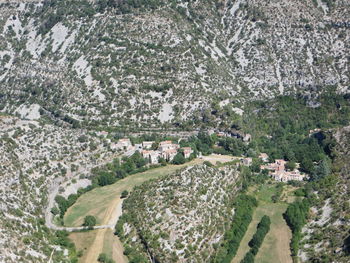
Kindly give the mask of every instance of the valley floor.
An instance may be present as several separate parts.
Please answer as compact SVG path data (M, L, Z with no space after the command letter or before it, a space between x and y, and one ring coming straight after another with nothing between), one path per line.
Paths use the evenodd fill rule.
M78 251L81 251L80 263L96 263L100 253L105 253L114 260L119 263L124 263L129 262L123 253L123 246L118 237L114 235L114 226L122 212L122 204L123 200L119 198L123 190L131 191L135 186L140 185L146 181L158 178L164 175L170 174L182 168L209 161L216 165L217 161L222 163L231 161L235 158L231 156L225 156L211 155L180 165L169 165L149 170L145 172L131 175L108 186L96 188L82 195L73 206L69 208L64 218L64 225L67 227L77 227L82 225L85 216L92 215L96 217L98 225L109 225L111 228L97 229L88 231L76 232L71 233L70 237L75 244ZM250 187L248 194L255 196L260 203L254 212L252 221L242 241L235 257L231 263L239 263L243 258L249 249L248 243L255 232L258 223L263 215L268 215L271 219L271 228L264 241L255 259L258 263L268 263L272 262L281 263L292 263L289 245L291 237L291 232L284 219L283 215L289 203L294 201L293 191L296 189L285 184L280 200L274 204L271 198L276 192L276 188L277 182L270 182L258 187Z
M134 187L143 183L149 180L158 178L164 175L170 174L182 168L209 161L215 164L219 161L226 162L234 160L232 156L227 156L211 155L180 165L169 165L149 170L145 172L131 175L111 185L94 189L81 196L73 206L69 208L64 218L64 225L74 227L81 226L85 216L92 215L96 217L98 225L115 225L122 211L117 209L121 206L122 199L120 199L121 191L126 190L131 191ZM75 232L70 234L70 237L74 242L78 251L82 251L83 255L80 259L79 263L95 263L100 253L105 253L119 263L127 262L126 258L123 254L123 247L117 236L114 235L114 230L109 228L83 232Z
M292 259L290 253L290 248L289 244L292 236L290 229L283 218L283 214L287 208L288 204L287 202L291 202L294 198L290 195L293 193L291 186L286 186L282 195L282 201L275 203L271 202L271 198L275 191L274 191L276 183L260 186L260 189L250 189L250 193L256 197L259 202L258 206L254 212L252 222L251 222L245 235L242 240L236 255L231 263L240 263L250 248L248 244L255 232L258 224L263 215L268 215L271 220L271 226L270 230L266 236L262 245L260 248L258 253L255 258L255 262L264 263L269 263L273 262L278 263L292 263Z

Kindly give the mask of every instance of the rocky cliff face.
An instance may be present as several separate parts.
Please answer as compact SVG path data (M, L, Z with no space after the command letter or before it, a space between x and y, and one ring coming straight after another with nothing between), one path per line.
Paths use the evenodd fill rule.
M37 1L2 2L0 6L0 86L0 103L2 111L21 114L18 108L38 104L42 115L70 121L76 120L84 124L159 126L163 123L181 121L190 117L194 112L207 108L214 101L218 103L244 109L243 101L271 97L281 94L318 94L330 85L335 85L338 91L346 92L349 86L349 23L350 11L346 0L282 1L241 0L215 1L206 0L188 1L150 1L144 0L123 2L101 0L96 2L51 0L43 2Z

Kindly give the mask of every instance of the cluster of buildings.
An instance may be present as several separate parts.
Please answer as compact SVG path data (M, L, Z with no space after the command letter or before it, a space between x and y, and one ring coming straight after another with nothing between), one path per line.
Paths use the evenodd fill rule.
M286 169L286 163L288 162L282 159L276 159L274 163L268 163L263 165L262 164L260 168L269 170L269 175L278 181L285 182L293 180L297 181L301 181L305 178L305 174L300 173L300 172L297 168L292 171L290 171ZM265 162L267 162L268 158L267 154L262 153L259 157ZM265 158L263 160L263 157L267 157Z
M239 138L243 140L244 142L248 142L251 141L252 137L250 134L241 132L234 129L232 129L229 131L224 131L213 129L209 130L208 131L208 135L216 134L219 137L228 137Z
M172 161L181 149L185 158L189 158L193 151L191 147L184 147L180 148L180 145L173 142L169 140L165 141L161 141L157 146L155 141L144 141L140 144L132 145L131 141L127 138L122 138L124 139L119 139L117 143L110 147L113 149L120 149L125 151L123 155L130 156L137 151L141 153L144 158L149 159L150 164L158 164L160 157L168 161ZM155 151L155 145L157 148Z

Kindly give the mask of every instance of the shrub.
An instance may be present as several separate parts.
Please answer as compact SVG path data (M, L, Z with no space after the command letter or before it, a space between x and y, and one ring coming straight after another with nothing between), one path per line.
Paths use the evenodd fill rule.
M127 190L125 190L121 193L121 197L122 199L127 197L129 193Z
M209 167L212 167L214 165L209 161L204 161L203 164Z

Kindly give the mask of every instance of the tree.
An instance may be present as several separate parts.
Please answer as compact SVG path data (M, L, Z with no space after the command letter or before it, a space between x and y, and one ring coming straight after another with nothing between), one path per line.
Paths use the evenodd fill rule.
M136 166L133 160L134 159L129 158L122 164L122 168L126 173L130 173L133 172L136 168Z
M97 179L98 179L98 185L103 186L113 184L116 180L113 174L108 172L102 171L104 172L101 172Z
M265 215L264 215L259 223L257 227L257 229L251 240L250 240L248 244L251 248L250 252L254 255L256 255L264 239L270 228L270 226L271 222L269 217Z
M183 154L181 153L177 153L174 158L172 162L174 163L172 164L178 164L176 165L183 164L186 162L186 159L185 159Z
M115 174L117 178L125 178L127 174L126 171L119 167L119 168L116 169Z
M314 173L314 165L312 161L312 160L306 158L301 161L300 167L303 172L311 174L313 171Z
M254 263L254 255L250 250L249 253L248 251L243 259L240 263Z
M55 215L59 214L60 211L59 210L57 207L53 207L51 210L51 212L54 216Z
M90 227L88 228L93 228L96 224L96 218L93 216L89 215L85 217L84 220L83 226Z
M136 151L130 158L136 166L136 168L139 168L143 166L147 163L147 160L141 155L139 151Z
M254 158L253 159L252 163L251 168L250 166L252 172L259 173L261 169L260 170L261 161L260 159Z
M323 178L327 176L331 173L331 164L329 158L326 158L326 157L322 159L315 169L315 170L311 177L312 180L317 180Z
M159 162L162 166L166 166L167 164L166 160L162 157L159 158Z
M296 163L293 161L288 161L286 164L286 169L291 170L289 171L293 171L296 167Z
M68 202L63 196L59 195L58 194L55 198L56 203L57 203L60 210L60 216L62 219L64 215L69 206Z
M122 191L121 196L122 199L127 197L129 193L127 190L123 190L125 191Z
M291 248L292 256L294 257L298 255L299 243L301 239L301 230L304 225L307 221L308 214L310 205L308 199L304 199L301 201L297 201L289 205L286 211L283 215L289 227L291 228L292 232L292 239L290 244Z

